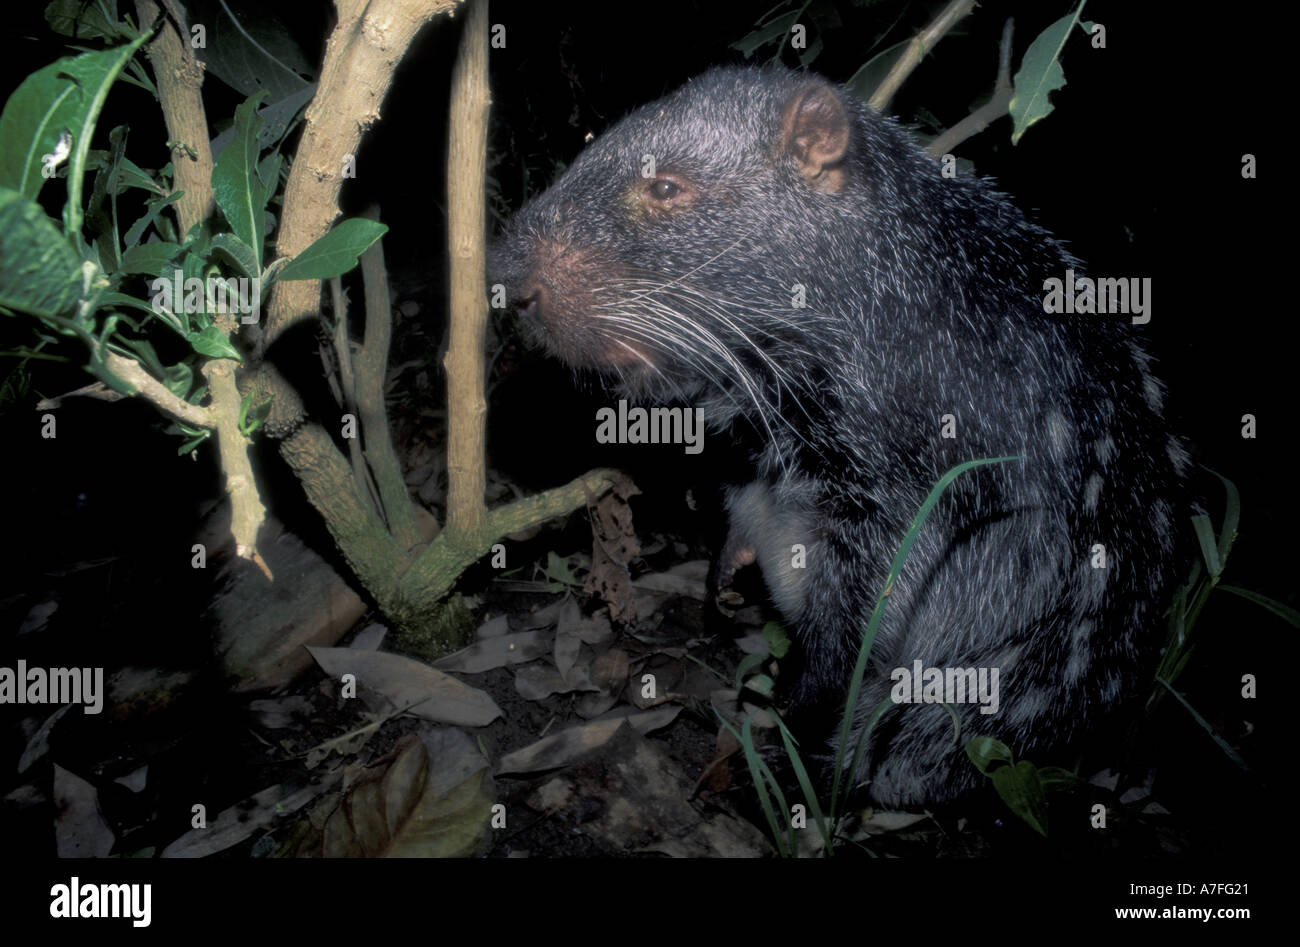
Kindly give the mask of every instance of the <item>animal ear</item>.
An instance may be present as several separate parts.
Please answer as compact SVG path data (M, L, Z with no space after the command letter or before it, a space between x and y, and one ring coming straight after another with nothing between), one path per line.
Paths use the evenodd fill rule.
M780 151L793 159L800 174L812 188L829 192L838 192L844 189L846 177L842 164L848 148L852 118L833 88L822 81L801 86L787 104L783 112L779 147Z

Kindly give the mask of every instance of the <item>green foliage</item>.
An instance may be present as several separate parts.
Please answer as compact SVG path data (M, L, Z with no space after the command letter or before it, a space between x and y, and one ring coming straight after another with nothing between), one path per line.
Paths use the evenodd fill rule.
M206 71L246 97L265 89L273 103L302 91L309 83L306 77L313 74L312 67L293 35L271 10L248 4L241 4L237 16L231 5L219 0L185 0L191 24L203 24L207 30L205 46L195 51L204 62Z
M236 108L233 125L214 142L213 193L220 215L179 234L170 211L182 194L174 189L172 166L149 170L127 158L128 126L112 128L105 149L92 149L96 125L109 92L119 77L153 91L137 54L153 34L119 18L115 0L56 0L46 8L46 20L58 33L108 45L62 58L30 75L8 99L0 116L0 314L26 319L33 341L0 355L55 359L70 338L86 353L86 368L108 386L127 394L135 393L106 367L109 353L135 361L175 395L196 405L208 396L199 371L206 359L242 359L237 328L258 318L261 303L277 278L321 279L339 275L356 265L358 256L385 232L383 225L365 219L342 222L294 260L265 260L264 243L276 224L268 209L283 181L280 144L311 96L304 61L286 53L291 40L277 42L258 32L244 36L226 13L217 14L229 41L209 52L236 83L272 87L283 96L261 112L257 107L268 91L259 91ZM243 406L239 427L248 435L260 427L269 405ZM285 55L273 63L234 51L230 44L245 46L278 50ZM64 182L61 223L51 219L44 209L60 180ZM209 433L174 423L169 430L186 438L182 451L191 449ZM278 85L257 79L258 67L291 75ZM88 196L82 190L87 172L94 173Z
M1222 482L1225 492L1225 518L1217 534L1208 516L1194 515L1191 523L1200 547L1201 559L1195 563L1187 581L1176 590L1168 615L1168 635L1147 707L1148 716L1166 695L1170 693L1225 756L1244 771L1248 764L1173 685L1189 664L1194 645L1194 628L1213 591L1217 588L1242 597L1275 614L1293 627L1300 627L1300 615L1283 604L1251 590L1219 584L1239 529L1241 506L1239 493L1233 482L1211 471ZM1075 775L1055 767L1038 768L1027 761L1014 762L1009 749L995 740L977 738L966 745L967 754L986 775L1010 810L1038 833L1047 835L1046 794L1077 782Z
M1060 59L1065 43L1078 20L1086 0L1080 0L1079 5L1072 14L1066 15L1043 30L1026 51L1013 81L1015 90L1009 108L1013 123L1012 143L1016 144L1031 125L1045 117L1054 109L1049 100L1050 93L1064 86L1066 82Z
M238 422L241 433L250 437L262 426L269 415L272 399L268 397L254 405L252 401L252 392L242 398Z
M364 218L353 218L342 222L312 244L279 271L279 280L323 279L345 272L357 264L360 255L387 231L386 225Z
M768 52L768 61L777 62L788 52L794 52L799 67L810 67L823 51L823 36L856 36L856 30L842 30L842 19L836 3L831 0L782 0L763 14L750 32L731 45L748 59ZM1092 24L1079 20L1086 0L1081 0L1075 10L1044 28L1029 46L1013 79L1014 93L1008 110L1012 121L1011 143L1017 143L1029 127L1052 113L1049 95L1066 84L1061 58L1065 44L1076 25L1086 33L1091 33ZM906 5L900 15L862 43L864 60L846 84L848 91L867 102L915 38L910 34L883 45L897 35L896 28L907 9ZM805 27L806 49L794 49L791 44L791 29L797 25ZM863 0L854 0L855 7L864 5Z
M124 46L60 59L27 77L9 99L0 118L0 186L15 190L25 197L35 199L48 178L42 172L49 155L62 155L64 160L71 159L69 174L69 198L64 217L73 232L82 208L72 199L79 196L90 139L107 93L124 65L149 36L143 33ZM69 222L69 211L78 215Z
M1244 760L1174 686L1189 663L1195 645L1195 630L1202 612L1214 591L1220 589L1258 605L1295 628L1300 628L1300 615L1286 605L1252 590L1220 583L1237 536L1241 510L1240 494L1234 483L1216 472L1210 471L1223 485L1225 493L1224 519L1216 536L1210 518L1201 514L1192 518L1192 523L1200 546L1201 558L1194 564L1187 580L1176 592L1168 616L1168 630L1165 647L1155 677L1155 684L1147 702L1147 713L1151 713L1167 693L1171 694L1227 758L1243 770L1247 768Z
M791 646L790 638L782 626L774 622L768 622L762 630L762 635L768 646L771 655L778 659L783 658L788 652Z
M981 772L990 777L995 789L1008 808L1031 828L1044 837L1048 835L1047 799L1043 779L1038 768L1027 760L1015 761L1010 748L998 740L988 737L976 737L966 743L965 750L969 758Z
M235 109L235 140L226 147L214 164L212 183L215 200L230 226L233 238L242 244L255 274L260 273L264 232L263 214L278 177L278 161L275 167L275 176L264 177L259 162L258 133L263 121L256 111L256 105L267 93L259 92Z
M128 24L119 23L116 0L54 0L45 9L45 19L53 31L62 35L74 38L81 42L88 40L99 40L111 43L130 37Z
M1285 605L1251 590L1219 584L1237 533L1241 507L1239 494L1233 483L1217 474L1225 489L1225 518L1217 534L1206 516L1192 518L1202 554L1186 583L1177 590L1169 615L1169 634L1148 706L1151 711L1165 694L1170 692L1227 757L1244 770L1246 763L1172 685L1190 661L1194 627L1212 591L1217 587L1259 605L1295 627L1300 627L1300 615ZM827 853L832 852L841 808L850 787L841 785L842 774L855 774L867 739L881 717L895 706L888 698L876 707L850 750L849 732L873 641L892 587L925 520L945 488L962 472L978 464L1002 462L1016 458L998 458L962 464L946 473L928 495L904 537L866 629L846 701L829 804L823 809L809 780L793 737L779 718L775 717L786 751L815 824L821 832ZM989 780L1010 811L1041 836L1048 835L1048 793L1077 784L1077 776L1058 767L1039 767L1029 760L1015 760L1011 748L991 737L975 737L966 742L964 749L971 761ZM752 735L751 720L747 717L739 733L724 722L740 741L775 843L782 856L795 853L795 832L785 815L789 810L782 789L760 756ZM746 656L736 671L736 685L756 694L771 694L771 678L761 673L745 679L771 657L783 655L789 641L781 627L771 623L762 630L770 651ZM955 741L960 735L955 712L944 705L953 716Z
M43 317L55 317L70 310L81 296L82 286L80 260L53 223L39 206L14 189L0 186L0 306L24 311Z
M541 570L549 582L548 591L555 592L563 592L569 589L581 588L584 582L576 575L575 568L584 564L584 557L576 555L567 558L559 556L555 551L550 550L547 556L547 564Z
M1016 456L972 460L955 466L944 474L925 498L904 535L865 629L846 699L837 748L834 778L828 807L822 807L797 748L796 740L773 710L768 710L774 717L809 812L823 839L825 853L832 854L842 810L852 789L851 785L843 780L845 773L856 774L869 736L882 716L896 705L888 698L878 705L853 742L850 733L871 650L891 592L918 534L943 493L959 475L975 467L1021 459ZM741 745L774 841L781 856L793 855L796 850L795 830L788 817L790 811L779 783L761 758L752 735L752 720L747 716L739 733L724 719L723 724L736 736ZM779 645L785 637L771 632L771 625L764 629L764 638ZM947 708L954 721L954 740L959 736L956 713ZM752 678L745 686L759 692L767 692L762 684L756 689Z

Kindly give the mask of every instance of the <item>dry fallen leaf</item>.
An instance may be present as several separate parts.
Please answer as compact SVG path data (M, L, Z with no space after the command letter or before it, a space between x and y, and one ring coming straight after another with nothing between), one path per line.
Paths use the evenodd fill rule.
M308 650L326 674L336 679L347 673L354 674L359 683L388 699L395 709L406 709L409 713L435 722L466 726L484 726L501 715L499 708L487 694L419 661L392 653L357 651L345 648L325 648L309 647Z
M493 801L491 777L486 762L467 735L456 729L442 729L404 736L395 749L396 756L387 764L370 768L357 780L325 823L320 852L327 857L466 857L480 853L489 835Z
M55 828L56 848L59 857L105 857L111 850L116 838L99 811L97 790L92 784L54 763L53 800L57 815Z
M285 815L291 813L331 789L341 777L341 772L325 775L319 783L306 786L295 792L290 792L280 785L269 786L249 799L223 810L204 828L192 829L168 845L161 853L161 857L203 857L231 847Z
M560 822L564 828L601 840L614 850L656 852L677 857L753 857L771 850L758 828L718 806L702 812L687 801L690 785L679 764L656 745L629 727L621 726L607 745L578 765L554 778L543 793L534 793L526 803Z
M503 614L482 622L476 632L475 637L480 640L497 637L509 633L508 615Z
M51 732L60 719L74 706L70 703L60 707L49 715L29 740L18 762L17 770L20 774L24 772L34 763L43 757L48 750L48 740Z
M437 660L433 665L440 670L468 673L479 673L504 666L523 663L545 656L552 648L552 636L549 632L531 631L490 637Z
M500 759L495 770L498 775L529 772L558 768L567 764L585 753L609 740L625 721L642 733L651 732L672 722L680 711L681 707L665 707L653 711L637 712L629 708L630 712L568 728L506 755Z

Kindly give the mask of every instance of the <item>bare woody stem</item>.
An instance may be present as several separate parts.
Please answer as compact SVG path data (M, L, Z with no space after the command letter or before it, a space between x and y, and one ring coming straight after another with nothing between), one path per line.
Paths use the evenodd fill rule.
M213 213L214 204L211 180L213 165L201 92L204 71L188 41L188 28L182 7L173 0L161 0L167 14L163 27L147 49L168 132L172 142L173 190L185 192L175 205L181 237ZM202 368L212 399L207 408L187 404L151 377L138 363L109 353L104 361L111 372L129 381L139 393L163 412L191 426L212 430L232 507L231 530L238 556L252 561L270 578L269 569L256 550L257 535L266 516L248 455L248 440L238 428L241 399L234 380L235 361L211 358ZM154 22L160 12L156 0L135 0L140 23Z
M1013 21L1009 18L1005 23L999 51L999 66L993 94L988 102L973 110L968 116L934 139L927 148L927 153L937 157L953 151L960 143L982 131L993 121L1007 115L1014 90L1010 74L1010 61L1013 32Z
M171 155L174 172L173 190L185 192L175 205L181 237L196 223L207 218L213 210L214 202L211 181L213 165L202 95L203 67L197 60L189 43L184 12L173 0L164 0L167 18L157 37L148 46L148 54L170 140L174 142ZM137 13L142 24L152 23L159 15L159 4L154 0L136 0Z
M952 28L955 24L971 12L976 0L951 0L929 25L916 34L869 100L868 104L878 111L885 111L898 90L921 61Z
M294 257L326 233L339 212L338 200L346 157L355 155L363 132L379 118L379 108L392 80L393 73L419 29L430 19L453 10L459 0L334 0L339 20L328 40L316 93L305 114L303 132L287 182L276 250L279 256ZM320 286L317 280L279 281L272 290L266 332L259 348L259 355L290 326L319 312Z
M450 271L450 315L449 346L445 357L450 413L448 440L448 478L447 528L455 534L477 532L484 520L485 399L484 345L487 305L485 279L485 166L487 121L490 102L487 80L487 12L484 0L472 0L453 74L448 147L448 212Z

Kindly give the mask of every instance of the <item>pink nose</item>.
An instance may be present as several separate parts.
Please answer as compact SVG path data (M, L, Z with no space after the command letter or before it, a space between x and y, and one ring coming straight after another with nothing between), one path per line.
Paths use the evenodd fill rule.
M540 320L543 316L543 305L544 291L540 283L531 280L521 288L519 295L513 302L520 318L531 320Z

